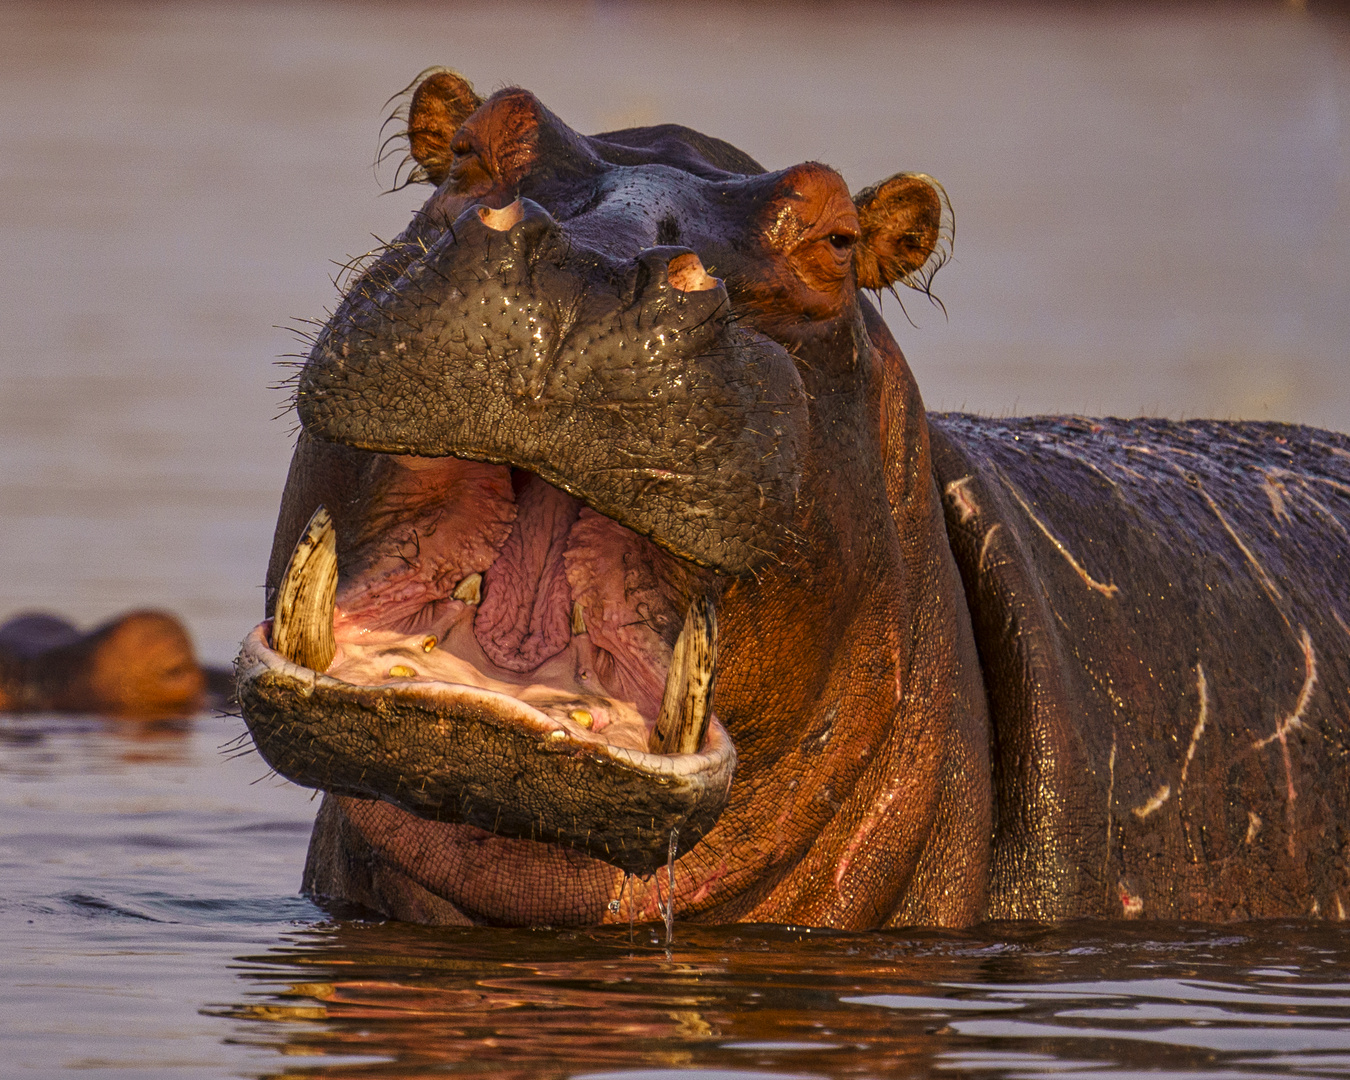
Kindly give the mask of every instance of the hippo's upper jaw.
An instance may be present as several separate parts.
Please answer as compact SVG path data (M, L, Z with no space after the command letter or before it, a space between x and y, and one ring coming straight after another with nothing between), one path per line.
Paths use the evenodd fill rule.
M806 418L802 381L783 347L738 323L722 282L706 274L696 254L683 247L648 246L622 259L589 244L582 230L568 229L530 199L518 199L502 212L471 204L449 225L420 224L416 238L404 238L356 285L318 340L298 383L297 408L306 430L319 438L386 453L460 457L525 468L683 558L735 574L752 569L776 547L794 504Z
M296 386L303 431L286 488L269 577L269 613L239 655L240 702L261 753L278 772L303 784L400 808L398 860L426 860L426 886L490 921L582 919L608 885L572 906L537 904L537 886L517 881L507 901L465 898L440 881L456 858L425 846L478 844L474 830L577 850L639 874L699 844L728 805L738 753L713 708L721 612L734 689L718 691L718 714L733 715L766 755L807 733L848 619L810 643L816 667L801 705L775 672L794 660L755 626L755 620L805 617L825 594L793 568L816 563L835 573L840 530L871 538L890 513L885 494L849 477L876 464L876 396L868 386L873 360L856 287L881 287L930 263L944 222L940 190L925 178L901 176L853 201L834 171L813 165L768 175L738 150L683 129L657 128L582 138L522 91L505 91L483 104L454 76L430 77L414 95L408 133L421 176L440 185L405 233L364 269L317 338ZM868 612L895 590L871 562L840 577ZM806 475L860 497L866 509L843 515L802 490ZM886 717L894 710L896 676L884 665L868 664ZM429 821L460 830L411 839ZM708 881L698 902L714 904L725 889Z

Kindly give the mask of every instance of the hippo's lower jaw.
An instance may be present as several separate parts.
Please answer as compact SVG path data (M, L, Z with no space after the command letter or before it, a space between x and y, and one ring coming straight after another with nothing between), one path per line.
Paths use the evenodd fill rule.
M338 585L335 529L321 507L297 547L277 596L276 616L251 631L236 662L240 703L260 754L277 772L302 785L346 795L381 799L427 820L469 824L498 834L575 848L630 872L644 873L666 861L673 831L686 849L710 829L727 802L736 758L730 737L710 711L716 643L715 615L707 598L694 598L672 649L673 608L698 579L644 539L588 509L529 473L453 459L404 459L421 488L431 479L449 501L468 485L476 493L472 512L449 511L441 536L424 526L416 553L393 568L365 552L363 569ZM397 524L376 547L402 542Z

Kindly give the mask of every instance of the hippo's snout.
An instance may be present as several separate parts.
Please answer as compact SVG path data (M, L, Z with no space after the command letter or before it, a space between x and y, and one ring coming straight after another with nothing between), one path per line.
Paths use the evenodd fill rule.
M387 453L458 457L525 468L683 558L733 573L745 573L781 546L796 498L807 419L801 378L784 348L733 319L724 287L686 246L652 246L623 261L581 243L538 203L523 198L500 210L471 205L451 225L405 237L366 272L320 336L298 383L297 406L306 431L322 439Z

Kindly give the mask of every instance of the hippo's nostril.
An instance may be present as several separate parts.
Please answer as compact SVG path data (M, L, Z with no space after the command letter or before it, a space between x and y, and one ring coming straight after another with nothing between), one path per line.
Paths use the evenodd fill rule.
M483 206L478 207L478 216L483 223L495 231L506 232L523 219L525 213L521 198L517 197L511 204L499 210Z
M709 275L706 271L697 254L691 253L682 253L671 259L667 267L667 279L672 287L682 292L701 292L716 288L719 283L718 279Z

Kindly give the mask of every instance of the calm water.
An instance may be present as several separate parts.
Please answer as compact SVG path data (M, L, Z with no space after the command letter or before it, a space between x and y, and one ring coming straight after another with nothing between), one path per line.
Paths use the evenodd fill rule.
M260 611L260 584L291 441L273 361L295 347L284 324L331 303L333 263L400 229L422 192L379 195L392 176L371 173L382 102L427 64L453 64L485 91L518 81L585 132L673 119L735 141L773 169L811 158L835 164L855 189L906 168L942 179L957 210L956 258L936 279L949 317L918 303L885 309L930 405L1002 413L1046 411L1279 418L1350 430L1350 34L1345 23L1280 2L1228 6L761 4L134 3L0 0L0 617L38 605L89 623L131 606L158 604L185 615L207 660L223 664ZM152 731L81 718L0 718L0 1075L188 1076L655 1075L696 1068L705 1076L1350 1075L1350 936L1333 926L993 928L970 934L818 935L775 929L698 930L680 925L669 955L646 928L612 933L437 931L336 919L295 895L314 803L235 750L239 721L214 717Z
M707 1075L840 1077L944 1074L1001 1077L1158 1074L1350 1076L1350 931L1324 923L1272 923L1225 927L1082 924L1057 928L1000 926L962 934L923 932L840 934L762 927L703 929L677 924L673 949L650 927L599 932L439 930L334 918L294 895L313 809L307 793L266 776L256 756L232 753L239 720L207 718L150 732L90 719L0 719L0 1075L45 1075L69 1068L91 1076L419 1076L443 1070L497 1076L669 1076L678 1070L705 1070Z

